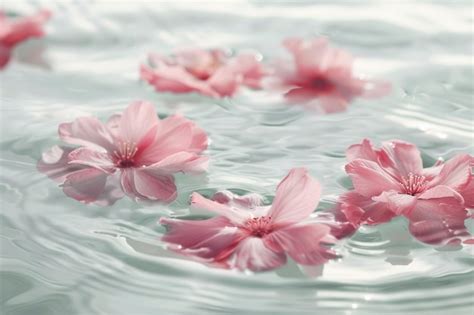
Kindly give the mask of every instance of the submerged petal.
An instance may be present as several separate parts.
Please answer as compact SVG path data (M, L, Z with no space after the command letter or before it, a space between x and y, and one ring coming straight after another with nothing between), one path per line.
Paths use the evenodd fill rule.
M105 187L108 174L102 171L95 168L87 168L68 174L65 181L63 185L63 190L65 194L77 200L82 202L87 203L95 202L101 196L103 192Z
M324 244L330 245L335 242L335 238L330 235L330 227L322 224L314 223L291 225L275 231L264 237L264 241L267 246L278 252L284 252L288 253L290 257L298 263L305 265L317 265L325 263L330 258L334 258L336 255L328 248L323 245Z
M235 256L232 265L240 270L265 271L277 268L285 264L286 262L286 257L285 253L279 252L275 252L266 246L261 238L253 237L248 237L239 243L235 250Z
M209 219L196 221L194 220L183 220L164 218L160 218L160 223L166 225L168 228L167 234L163 236L162 240L169 243L179 245L178 251L184 254L193 255L214 261L226 260L231 254L242 237L238 230L227 218L221 216Z

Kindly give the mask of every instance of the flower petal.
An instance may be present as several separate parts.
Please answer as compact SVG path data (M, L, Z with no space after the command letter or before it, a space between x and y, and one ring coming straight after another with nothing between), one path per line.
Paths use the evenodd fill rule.
M277 188L276 194L272 205L268 215L272 217L272 221L276 224L288 224L298 222L308 217L316 208L319 202L321 191L320 184L310 176L305 168L293 168L289 173L280 183Z
M372 200L381 204L381 207L384 203L389 210L393 212L397 215L401 215L410 212L416 204L417 198L413 196L406 194L402 194L392 191L387 192L383 192L378 196L372 198Z
M235 260L232 264L240 270L266 271L280 267L286 263L286 257L285 253L277 253L265 246L265 245L261 238L249 237L239 243L235 250Z
M179 172L190 173L200 173L206 171L208 167L209 158L204 156L200 156L196 154L182 151L171 155L165 158L159 162L149 166L147 168L155 172L163 174L171 174Z
M63 190L65 194L79 201L86 203L95 202L103 192L105 187L108 174L100 170L93 168L87 168L68 174L65 181L63 185Z
M443 185L448 186L452 188L457 191L463 190L469 183L471 179L471 167L470 165L472 157L467 154L460 154L444 163L442 168L438 176L433 179L429 184L430 187L433 187L437 185Z
M116 167L111 159L107 153L95 151L90 149L86 147L81 147L76 149L69 153L68 158L70 164L78 164L82 165L96 168L106 173L112 173L115 171Z
M341 210L352 224L357 227L363 224L374 225L384 223L390 221L396 214L390 210L387 204L378 202L369 197L366 197L354 191L350 191L340 196Z
M157 200L168 203L174 200L177 194L176 187L174 183L174 177L170 175L157 174L145 168L139 169L123 169L121 179L122 187L126 194L137 199Z
M376 162L378 162L378 154L374 147L369 139L364 139L361 144L356 144L349 146L349 147L346 151L346 158L348 162L350 162L356 159L362 159L371 161Z
M171 155L183 151L195 151L189 148L193 145L194 137L194 130L195 126L194 123L186 119L174 118L168 118L160 122L157 136L153 143L137 155L136 157L139 162L145 165L154 164Z
M145 101L136 101L129 105L120 118L118 125L118 134L122 141L133 143L139 148L145 146L144 139L145 137L148 143L155 138L149 139L155 136L155 134L150 134L150 130L156 127L159 121L155 110L153 104Z
M63 183L68 174L69 174L84 168L86 167L79 165L72 165L68 163L68 157L69 153L73 151L74 148L54 146L52 148L46 151L42 154L42 158L38 161L37 165L37 169L42 173L46 174L50 178L54 180Z
M160 223L166 225L168 229L167 233L161 239L166 242L181 246L178 251L184 254L196 256L207 259L216 260L224 260L229 257L242 237L237 228L233 226L227 218L221 216L205 220L184 220L165 218L160 218Z
M293 260L300 264L309 265L317 265L325 263L330 258L334 258L335 254L329 249L322 245L322 243L331 244L336 240L330 234L330 227L322 224L314 223L308 224L291 225L273 232L264 237L264 241L267 246L275 251L288 253Z
M261 195L254 193L250 193L242 196L234 194L232 192L225 190L214 193L212 198L213 200L226 205L236 207L241 207L245 209L254 209L258 207L263 205L263 198Z
M216 70L216 72L209 78L208 83L217 94L221 97L229 96L233 96L237 90L240 83L242 82L243 78L242 74L234 71L231 67L227 66L223 66Z
M191 207L200 209L204 209L218 214L227 218L232 222L239 225L243 223L251 217L251 213L243 209L234 208L206 198L199 194L195 192L191 196Z
M65 142L71 144L89 147L99 150L113 151L115 147L113 144L114 140L111 134L104 124L94 117L81 117L70 123L63 123L60 125L58 130L60 138Z
M379 196L382 192L392 190L397 191L401 191L401 185L396 181L375 162L361 159L355 159L345 166L346 171L351 178L356 191L360 194L367 197Z
M398 140L394 140L383 143L382 150L385 155L385 159L382 159L383 165L385 167L393 169L392 174L397 176L408 176L410 173L415 174L421 174L423 169L421 155L417 147L413 144L406 142Z

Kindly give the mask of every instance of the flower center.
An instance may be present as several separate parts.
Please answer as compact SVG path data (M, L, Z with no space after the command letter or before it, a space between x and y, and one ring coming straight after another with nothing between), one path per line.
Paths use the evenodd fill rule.
M403 187L404 193L414 196L422 192L426 189L426 184L427 184L425 176L413 174L414 173L409 173L408 176L403 176L402 178L402 182L401 182Z
M245 222L245 229L249 231L252 236L261 237L262 237L270 233L273 229L271 216L260 216L262 217L258 217L252 218L250 219Z
M127 142L118 142L117 148L118 149L113 152L113 156L115 161L115 164L120 168L127 168L135 166L135 164L134 157L138 149L136 148L136 144L134 141L133 143Z
M313 88L320 92L328 92L334 89L334 84L323 76L318 76L314 78L311 83L312 88Z

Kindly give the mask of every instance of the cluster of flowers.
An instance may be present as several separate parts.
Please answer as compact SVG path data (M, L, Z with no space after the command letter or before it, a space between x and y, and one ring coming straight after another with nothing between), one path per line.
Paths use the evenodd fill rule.
M442 244L461 241L472 242L463 222L470 216L468 208L474 208L474 179L472 173L474 158L467 154L459 154L445 163L439 162L430 168L423 168L420 153L414 144L396 140L384 143L381 149L375 149L368 139L348 148L346 171L352 180L354 189L340 196L333 222L323 222L310 217L320 201L321 185L303 168L293 168L278 186L272 205L264 205L262 196L255 194L238 196L228 191L219 191L210 200L194 192L191 197L191 206L218 214L212 218L204 220L187 220L163 218L159 221L170 229L162 240L171 244L169 248L208 264L223 267L260 271L276 268L286 263L287 255L301 265L318 265L338 256L328 247L338 239L348 236L363 224L375 225L386 222L396 216L404 216L409 220L411 233L420 241L431 244ZM78 118L73 122L59 125L59 136L65 143L76 146L56 146L44 153L38 164L39 170L61 183L65 194L85 203L111 204L125 194L136 200L157 200L170 203L177 195L173 174L178 172L195 173L206 171L209 158L201 154L207 148L208 138L206 133L192 122L181 116L171 116L160 121L152 104L145 102L134 102L121 114L113 115L105 124L93 117Z
M474 215L468 211L474 206L473 156L460 154L445 162L440 161L431 167L423 168L421 156L415 145L397 140L388 141L378 150L367 139L346 149L348 163L345 168L355 188L340 196L331 222L319 220L311 216L320 201L321 185L303 168L294 168L278 185L272 205L265 205L263 197L257 194L239 196L227 191L219 191L209 199L194 192L191 197L191 207L207 210L217 215L205 220L188 220L161 218L160 222L169 228L163 239L170 249L213 266L258 271L270 270L286 264L287 256L302 265L319 265L338 256L330 247L339 239L350 235L362 225L374 225L384 223L397 216L406 216L412 236L427 244L474 243L463 222ZM138 101L131 104L123 113L114 115L105 123L93 117L84 117L59 125L59 136L66 145L56 146L44 153L38 164L38 170L60 183L66 195L82 202L109 205L126 195L136 200L171 202L177 197L174 173L197 173L206 171L209 158L202 153L208 148L207 134L193 122L177 114L160 121L151 102ZM159 91L178 93L196 92L211 97L226 97L234 95L241 84L257 90L265 85L284 90L286 99L326 112L342 111L354 97L377 97L386 94L390 88L387 83L359 79L352 72L352 57L344 51L332 47L322 38L309 41L294 38L283 41L293 57L293 62L284 60L269 66L262 65L257 55L243 52L233 57L221 50L192 50L179 52L169 58L155 54L149 55L149 65L141 65L140 76ZM42 25L50 15L46 10L34 16L13 21L0 14L0 68L9 62L13 46L26 39L43 35Z
M242 52L235 55L220 49L192 49L179 51L169 57L153 53L148 56L148 64L140 65L140 77L160 92L185 93L198 93L209 97L218 98L234 96L241 85L254 89L265 89L281 92L288 103L301 105L321 113L332 113L346 110L352 100L358 97L369 98L381 97L389 93L391 88L390 83L383 81L362 79L353 73L353 58L348 52L331 46L326 38L318 38L307 41L297 38L289 38L282 43L292 56L292 60L276 60L267 65L262 64L260 55L249 52ZM36 15L12 21L0 12L0 67L4 67L10 59L11 51L15 45L30 38L43 36L42 24L50 17L49 11L42 11Z

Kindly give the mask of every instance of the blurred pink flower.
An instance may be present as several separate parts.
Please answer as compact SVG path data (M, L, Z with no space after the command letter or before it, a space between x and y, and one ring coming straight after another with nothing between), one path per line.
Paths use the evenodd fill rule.
M167 225L169 230L162 240L171 243L171 249L204 262L226 268L236 268L240 270L264 271L280 267L286 263L286 253L298 263L304 265L317 265L325 263L328 259L336 257L334 252L325 246L333 243L334 239L329 233L330 229L328 226L309 220L309 216L316 208L320 198L320 184L308 175L307 169L299 168L291 170L278 186L272 206L263 206L261 197L255 194L237 196L227 191L216 193L211 201L196 193L192 194L191 203L192 207L206 209L219 215L210 219L197 221L162 218L159 222Z
M380 81L366 80L353 76L353 57L346 51L332 47L326 38L318 38L308 41L297 38L290 38L285 40L283 44L293 56L293 62L285 60L277 61L274 67L274 75L267 80L265 85L271 89L280 89L286 91L285 98L291 103L301 104L323 113L332 113L346 110L352 100L357 97L374 98L384 96L390 92L391 88L389 83Z
M44 36L43 25L50 17L51 13L46 10L42 10L32 16L15 19L8 18L3 11L0 11L0 69L4 68L10 60L12 51L15 46L20 43L31 38L36 38Z
M176 198L176 190L173 174L178 172L193 173L205 171L208 163L208 158L199 154L207 148L207 137L203 130L190 121L180 116L172 116L160 121L152 104L144 101L133 102L122 114L113 115L105 124L93 117L81 117L70 123L64 123L59 126L59 136L66 143L80 146L77 148L55 147L44 154L38 165L38 169L50 177L62 183L64 193L73 198L86 203L93 202L108 204L123 196L123 192L133 198L147 200L157 200L169 202Z
M222 97L233 96L236 92L241 84L256 89L260 88L260 82L264 72L257 55L250 53L241 53L234 57L229 57L223 50L210 50L194 49L179 52L172 56L168 57L152 54L149 55L149 65L141 65L140 70L140 75L142 79L154 86L157 91L179 93L185 93L196 92L208 96L217 98Z
M386 222L399 215L405 216L409 221L409 229L413 236L425 243L436 244L463 236L468 235L464 223L469 215L466 208L473 208L474 180L471 171L473 158L467 154L459 154L445 163L440 163L430 168L423 168L421 156L415 145L403 141L395 140L383 143L382 149L375 149L367 138L362 143L350 146L345 154L349 162L346 166L346 171L351 178L355 189L345 194L340 197L340 209L345 215L348 221L355 227L365 223L371 225Z

